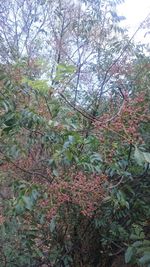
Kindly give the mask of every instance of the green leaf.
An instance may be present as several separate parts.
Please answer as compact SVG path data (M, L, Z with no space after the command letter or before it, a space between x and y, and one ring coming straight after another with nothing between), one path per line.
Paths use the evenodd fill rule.
M59 173L57 169L53 169L53 175L57 177L58 177Z
M146 152L144 152L140 150L136 147L135 148L134 156L138 164L141 165L145 162L146 163L150 163L150 153Z
M150 263L150 253L145 253L144 256L139 259L139 263L143 265L148 264L146 263Z
M26 83L34 89L37 90L44 92L50 91L49 90L48 81L46 80L35 80L33 81L25 77L22 79L22 83Z
M101 162L102 160L101 155L98 153L94 153L90 156L90 160L92 164L94 162L97 161Z
M35 251L38 257L39 256L41 258L44 256L42 252L41 252L39 248L35 248Z
M125 258L125 263L129 263L131 261L133 254L133 247L129 246L131 247L128 247L127 251L126 249Z
M143 152L143 157L144 155L145 162L150 163L150 153L146 152Z
M39 192L35 189L33 189L32 192L31 197L32 201L38 200L37 199L39 195Z
M140 151L137 147L136 145L135 149L134 156L138 164L141 165L144 163L145 159L143 154L144 153Z
M135 247L139 247L144 243L141 241L137 241L133 243L132 246ZM130 236L130 238L131 238L131 237Z
M56 227L56 221L55 217L53 217L49 225L50 231L52 233L53 233Z
M5 134L3 133L8 134L13 128L13 126L7 126L9 127L5 127L2 131L2 134Z
M58 64L56 72L55 81L59 81L64 79L64 78L69 76L69 75L74 73L75 69L76 68L72 65L60 64Z
M21 214L24 210L24 204L22 199L18 200L20 201L15 205L15 210L17 214Z
M32 210L33 204L33 202L29 196L23 196L22 198L25 204L25 206L28 210Z
M73 159L73 155L69 150L65 152L65 157L66 155L67 160L71 161Z

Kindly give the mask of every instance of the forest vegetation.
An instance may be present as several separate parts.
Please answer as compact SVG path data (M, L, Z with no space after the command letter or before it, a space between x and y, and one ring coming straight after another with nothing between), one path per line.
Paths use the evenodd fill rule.
M120 24L125 18L118 14L117 7L125 1L122 0L0 0L0 7L0 267L136 267L150 267L150 198L149 194L150 184L150 115L149 111L150 91L150 44L138 43L133 40L137 33L144 30L146 35L150 35L150 16L146 17L141 23L133 36L129 37L128 30Z

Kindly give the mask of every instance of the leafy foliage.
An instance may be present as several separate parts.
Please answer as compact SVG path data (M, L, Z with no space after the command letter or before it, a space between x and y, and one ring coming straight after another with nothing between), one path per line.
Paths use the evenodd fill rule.
M0 259L2 267L25 266L51 266L55 267L98 266L113 266L114 259L119 255L123 258L124 263L147 267L150 263L149 220L150 216L149 197L149 177L150 151L148 134L149 130L149 96L148 92L149 80L147 73L143 72L145 63L149 71L149 57L131 42L124 31L120 28L119 23L123 18L119 17L116 12L116 5L123 1L83 1L85 6L58 1L51 5L51 1L24 1L24 7L20 6L18 2L14 0L15 5L13 11L18 10L14 21L8 21L8 25L3 25L8 35L7 29L19 22L19 13L22 18L17 39L10 31L9 35L12 46L11 48L3 34L2 38L5 49L1 55L0 88L0 182L1 188L0 195ZM41 55L47 58L51 54L47 69ZM9 14L12 4L9 0L5 7ZM54 16L49 17L49 9L54 12ZM43 50L41 44L41 36L45 36L43 43ZM143 83L137 83L138 76ZM6 55L8 62L2 61ZM20 53L24 45L23 51L25 56ZM28 19L25 24L26 14ZM51 44L50 49L46 46Z

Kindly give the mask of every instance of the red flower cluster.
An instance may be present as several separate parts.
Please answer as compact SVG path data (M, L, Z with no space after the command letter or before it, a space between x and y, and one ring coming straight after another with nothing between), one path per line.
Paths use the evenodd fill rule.
M140 131L140 127L141 123L146 122L150 119L150 117L148 114L148 105L146 105L145 97L144 93L140 93L133 99L128 96L128 94L124 94L124 100L123 104L118 100L114 103L111 97L110 102L110 107L109 111L102 116L96 121L94 122L95 132L100 141L102 145L101 148L101 152L109 162L112 162L114 154L116 150L116 143L121 144L119 143L126 144L140 144L144 142L141 135ZM120 112L116 113L116 106L118 107L117 110Z
M144 94L142 93L133 99L129 98L126 94L126 97L121 109L115 117L111 121L112 115L112 102L111 105L111 112L109 109L109 112L100 117L99 120L94 123L95 129L100 139L100 141L105 142L106 138L111 132L110 139L115 139L117 135L119 137L121 141L125 141L129 143L135 143L139 142L139 143L143 141L140 134L140 125L142 122L146 122L150 119L148 113L148 107L145 103ZM116 108L116 103L114 103L114 111ZM113 134L115 134L115 137L113 138ZM118 111L119 109L119 104L118 106ZM114 113L115 115L115 110Z
M86 216L91 216L98 206L103 198L105 194L103 186L104 181L106 181L106 177L105 175L95 176L97 175L92 175L88 177L80 171L78 174L70 176L70 180L66 181L58 180L57 182L53 182L50 186L48 190L49 192L49 202L45 201L41 201L41 206L47 209L48 210L47 217L47 218L51 218L56 214L58 210L63 204L68 203L73 204L79 207L82 214Z

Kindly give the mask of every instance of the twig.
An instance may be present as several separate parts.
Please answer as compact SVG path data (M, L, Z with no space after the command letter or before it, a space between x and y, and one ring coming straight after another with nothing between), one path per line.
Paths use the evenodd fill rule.
M109 187L109 189L112 189L118 187L122 182L124 178L124 176L121 176L121 177L120 181L116 184L112 186Z
M27 170L19 166L11 160L10 161L10 157L9 159L1 150L0 153L4 155L8 162L10 163L18 169L22 171L31 175L35 175L40 176L49 181L50 182L54 181L53 180L53 177L49 175L51 179L50 179L46 176L40 173L36 172L33 171L33 172Z

